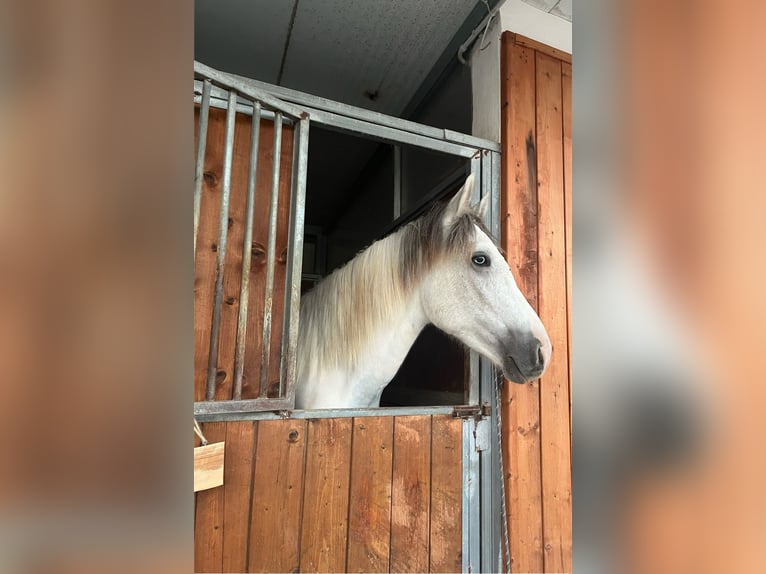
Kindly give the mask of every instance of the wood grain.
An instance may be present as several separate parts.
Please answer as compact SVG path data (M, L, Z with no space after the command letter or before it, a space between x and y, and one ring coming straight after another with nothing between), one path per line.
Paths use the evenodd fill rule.
M448 415L432 416L431 451L431 508L430 531L430 572L462 572L462 420Z
M390 567L392 572L429 572L429 539L430 527L429 522L430 512L431 418L427 416L410 416L394 418L394 444Z
M247 570L247 557L249 541L250 506L253 484L254 450L258 423L239 421L226 423L226 437L227 453L224 471L224 482L223 557L223 572L243 572Z
M354 419L350 492L348 551L346 572L389 572L389 560L391 520L391 485L393 453L393 417L366 417Z
M194 553L195 572L221 572L223 563L223 531L224 509L224 492L222 488L214 488L196 493ZM225 427L226 423L205 423L201 425L203 433L209 442L220 442L224 440L226 431Z
M544 565L546 572L571 572L571 479L568 368L568 333L567 310L565 220L564 208L563 119L561 61L538 52L536 56L538 160L538 199L539 205L538 226L539 264L539 313L549 335L554 349L549 366L540 383L540 410L542 465Z
M300 569L305 572L341 572L345 569L348 517L350 458L352 419L312 419L308 420L309 434L306 458L305 485L301 534Z
M194 448L194 492L205 490L223 485L224 481L224 458L225 454L224 443L220 442Z
M572 324L571 318L572 312L572 182L572 64L562 63L562 102L563 108L564 184L565 236L567 303L568 375L570 406L569 404L570 424L570 452L571 450L572 410L572 362L571 358Z
M519 45L532 49L539 53L548 55L552 57L571 64L572 62L572 55L562 50L549 46L538 41L522 35L509 33L513 38L513 42Z
M300 523L307 438L307 422L303 420L280 420L276 421L259 421L258 426L255 468L253 476L253 490L248 563L249 572L291 572L299 569L300 543Z
M537 236L538 214L536 180L536 162L528 166L527 143L536 147L535 51L514 43L514 35L505 32L502 37L502 134L503 162L501 171L503 216L502 241L510 264L520 288L535 309L538 305L538 240ZM512 570L520 572L539 572L543 570L542 542L542 509L539 392L539 380L522 385L506 382L503 387L503 425L507 502Z

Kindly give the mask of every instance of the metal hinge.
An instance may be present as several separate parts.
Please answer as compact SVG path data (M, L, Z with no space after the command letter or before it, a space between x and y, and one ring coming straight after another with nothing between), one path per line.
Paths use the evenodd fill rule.
M481 405L462 405L454 406L452 415L456 418L476 418L489 417L491 414L491 406L485 402Z

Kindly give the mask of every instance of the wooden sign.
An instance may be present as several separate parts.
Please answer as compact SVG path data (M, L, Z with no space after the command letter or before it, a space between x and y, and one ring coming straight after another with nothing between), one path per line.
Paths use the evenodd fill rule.
M220 442L194 448L194 492L221 486L224 480L224 443Z

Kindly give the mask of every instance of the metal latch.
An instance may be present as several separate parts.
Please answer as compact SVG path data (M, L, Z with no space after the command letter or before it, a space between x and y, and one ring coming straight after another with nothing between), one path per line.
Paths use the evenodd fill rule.
M481 405L458 405L453 407L453 417L458 418L479 418L491 416L491 407L486 401Z
M471 418L478 417L482 416L482 407L478 405L458 405L453 408L453 417L458 418Z

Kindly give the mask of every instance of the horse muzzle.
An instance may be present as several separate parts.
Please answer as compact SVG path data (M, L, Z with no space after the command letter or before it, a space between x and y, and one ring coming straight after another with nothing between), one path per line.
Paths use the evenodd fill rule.
M524 345L524 349L519 349L518 342L515 349L505 354L503 365L503 372L505 377L513 382L521 384L539 378L544 372L550 362L552 347L547 335L542 340L535 337L529 344Z

